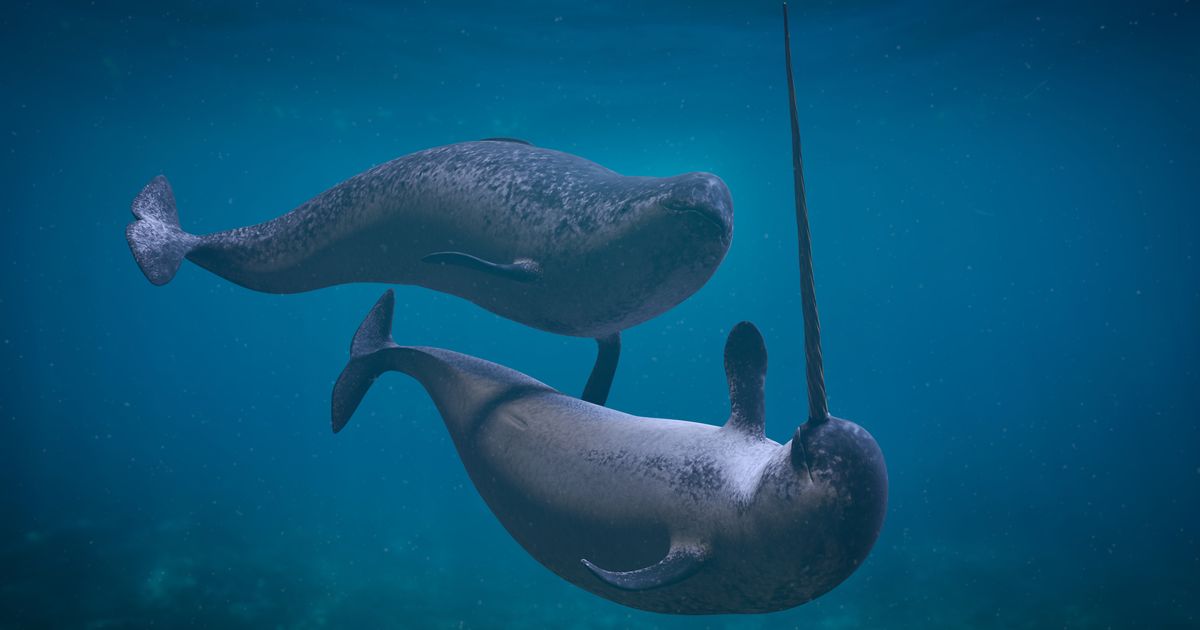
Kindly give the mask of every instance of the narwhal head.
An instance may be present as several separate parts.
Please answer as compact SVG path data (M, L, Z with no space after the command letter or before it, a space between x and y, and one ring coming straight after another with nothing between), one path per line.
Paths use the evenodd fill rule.
M613 221L626 230L628 234L651 232L659 239L684 238L697 244L689 253L714 252L721 258L730 245L734 224L732 195L724 181L715 174L704 172L691 172L669 177L624 177L620 179L621 185L614 197Z
M639 240L639 250L642 254L638 262L645 266L643 273L656 267L685 270L696 283L703 284L722 261L731 243L734 222L732 196L726 184L716 175L703 172L693 172L667 178L636 178L642 180L625 204L625 220L629 223L625 234L632 240ZM626 250L626 255L639 256Z
M888 488L887 472L882 452L873 437L863 428L853 422L827 415L823 421L816 422L811 419L797 429L791 441L783 446L788 454L787 460L792 476L808 483L803 492L819 498L817 511L838 523L836 538L849 558L854 558L854 567L865 558L879 533L886 509Z
M793 439L779 447L765 466L751 509L751 525L743 534L752 543L744 546L757 552L734 560L747 574L770 583L770 601L759 602L765 611L802 604L828 592L849 577L864 561L878 538L886 512L888 479L881 452L871 434L853 422L828 416L822 423L806 422L796 431Z
M594 296L601 295L620 308L606 330L575 331L571 334L599 336L643 322L668 310L693 294L706 283L724 259L731 242L733 230L733 202L728 187L714 174L696 172L665 178L623 178L621 191L614 199L607 238L597 241L601 246L589 253L584 268L589 270L589 308L594 312L598 307Z
M886 508L888 483L882 452L870 434L855 423L826 415L821 421L808 420L796 430L793 439L775 449L764 467L749 510L748 527L739 534L754 544L737 545L737 557L725 559L763 583L763 610L803 603L825 593L847 578L864 560L878 537ZM756 439L762 439L765 415L763 402L767 357L761 336L751 323L743 322L733 329L726 344L725 363L730 389L732 413L727 428L735 429Z
M663 219L677 232L692 233L703 248L718 251L723 256L731 241L733 229L733 207L731 194L725 183L717 175L701 172L694 172L666 179L660 188L661 192L654 200Z

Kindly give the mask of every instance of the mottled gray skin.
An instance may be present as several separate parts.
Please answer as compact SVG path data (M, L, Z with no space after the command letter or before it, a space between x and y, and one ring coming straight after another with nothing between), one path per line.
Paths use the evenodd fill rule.
M187 259L244 287L272 293L294 293L349 282L378 282L417 285L460 296L502 316L552 333L599 338L641 323L675 306L700 288L723 260L732 236L732 203L727 187L714 174L692 173L669 178L625 177L580 157L519 142L493 140L454 144L413 153L378 166L337 185L281 217L256 225L198 237L178 231L173 204L166 220L154 217L131 224L128 232L131 247L151 282L164 283L174 274L171 257L160 252L180 249ZM427 255L445 251L460 252L502 265L519 261L538 273L525 281L466 267L422 262Z
M838 418L803 425L786 445L763 436L762 396L767 356L757 329L745 323L735 327L725 348L733 411L725 426L634 416L569 397L523 374L483 360L442 349L398 346L390 338L391 293L384 296L355 336L351 360L333 392L334 431L342 428L377 375L389 370L405 372L423 384L438 408L477 490L512 536L538 561L571 583L615 602L650 611L683 614L756 613L792 608L827 592L849 576L866 557L878 535L886 506L887 476L879 446L863 428ZM616 587L625 576L677 574L659 585ZM686 560L664 568L660 562L671 553ZM581 562L584 558L600 568L594 571Z

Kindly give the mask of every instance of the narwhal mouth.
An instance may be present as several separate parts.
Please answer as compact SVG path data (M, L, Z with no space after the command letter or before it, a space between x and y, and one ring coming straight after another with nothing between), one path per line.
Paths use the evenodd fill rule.
M719 210L708 206L692 204L675 200L668 200L662 204L667 209L678 214L692 214L697 216L723 231L725 230L727 226Z
M663 203L663 207L672 213L678 215L695 217L694 221L702 227L695 228L700 232L709 232L726 245L730 242L732 234L731 226L720 209L705 205L696 205L672 200Z
M732 237L733 221L733 202L727 187L717 176L706 173L690 173L672 178L670 187L660 199L661 206L670 213L678 215L694 215L703 222L704 227L711 226L715 228L722 241L727 241Z

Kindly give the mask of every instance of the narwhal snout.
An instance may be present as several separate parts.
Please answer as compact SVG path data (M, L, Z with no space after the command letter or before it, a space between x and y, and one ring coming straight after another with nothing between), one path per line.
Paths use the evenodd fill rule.
M862 427L852 422L830 416L824 423L805 422L796 432L791 444L791 462L798 475L806 475L813 482L838 489L843 520L843 537L856 541L862 558L866 555L879 533L886 510L888 487L888 477L882 453L874 438Z
M678 177L667 198L663 202L663 206L672 212L694 214L718 229L723 241L727 243L732 235L733 223L733 203L729 189L718 176L707 173L692 173Z

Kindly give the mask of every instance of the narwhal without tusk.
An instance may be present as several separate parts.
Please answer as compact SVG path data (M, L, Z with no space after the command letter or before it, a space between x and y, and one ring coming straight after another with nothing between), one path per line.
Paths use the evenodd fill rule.
M438 147L403 156L359 174L270 222L207 235L192 235L182 230L170 185L162 175L151 181L132 203L135 219L126 230L127 241L140 267L152 284L168 283L185 258L239 285L269 293L295 293L350 282L380 282L417 285L463 297L501 316L556 334L597 338L600 351L583 398L604 404L619 357L620 331L657 316L689 297L707 281L725 256L732 236L732 201L726 185L715 175L700 172L662 178L623 176L583 158L510 139L500 138Z
M802 604L836 587L864 561L878 536L887 507L887 472L876 441L857 424L829 416L825 399L790 57L788 58L810 414L786 445L765 438L764 390L767 356L762 337L752 324L741 322L729 333L724 359L732 410L723 426L676 420L637 417L569 397L530 377L494 363L442 349L395 345L390 332L395 299L389 290L372 309L353 338L351 358L335 385L332 403L333 431L341 431L376 378L385 371L400 371L417 379L430 394L478 491L508 531L535 559L571 583L615 602L650 611L686 614L752 613L776 611Z

